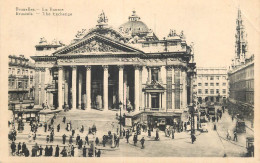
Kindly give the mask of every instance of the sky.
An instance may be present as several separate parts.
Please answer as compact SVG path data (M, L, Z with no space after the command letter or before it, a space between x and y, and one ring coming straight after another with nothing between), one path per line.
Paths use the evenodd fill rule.
M133 10L136 10L136 14L140 16L142 21L155 32L158 37L162 39L168 35L170 29L174 29L179 33L183 29L188 44L194 41L195 61L198 67L227 67L231 64L231 60L235 55L235 44L236 22L238 7L241 9L247 35L249 55L253 54L259 55L259 48L260 17L259 10L260 4L258 0L247 1L245 0L181 0L130 0L94 0L76 0L62 0L50 1L52 0L36 1L29 0L25 1L18 1L14 0L4 4L2 8L1 32L1 39L3 51L0 57L6 57L10 54L20 55L21 53L27 57L35 55L35 46L39 41L41 37L45 37L50 42L54 39L60 40L66 44L69 44L79 30L93 28L97 23L98 16L103 10L107 16L109 25L116 28L127 21ZM57 8L64 9L65 11L73 15L68 17L62 16L44 16L40 15L28 16L16 16L16 7L23 8L38 8L40 11L43 8Z

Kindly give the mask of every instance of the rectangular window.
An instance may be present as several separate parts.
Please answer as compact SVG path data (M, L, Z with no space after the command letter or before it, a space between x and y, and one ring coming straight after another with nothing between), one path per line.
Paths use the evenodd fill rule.
M222 92L224 94L226 94L226 89L223 89Z
M214 77L212 76L211 75L210 80L214 80Z
M8 71L9 74L11 74L11 68L9 68Z
M210 89L210 94L214 94L214 89Z
M202 94L202 90L200 89L198 89L198 94Z
M158 81L158 69L151 69L152 81Z
M210 83L210 86L214 86L214 83Z
M219 83L216 83L216 86L219 86Z
M18 82L18 88L22 88L22 82Z
M17 74L20 75L20 69L17 69Z
M226 83L221 84L224 86L226 86Z
M201 86L202 84L203 83L198 83L198 86Z
M216 76L216 79L219 80L219 76Z
M223 78L225 81L226 77L227 76L222 76L222 80Z
M208 94L208 89L205 89L205 94Z
M208 86L208 83L205 83L205 86Z
M219 89L216 89L216 94L220 93L219 92Z

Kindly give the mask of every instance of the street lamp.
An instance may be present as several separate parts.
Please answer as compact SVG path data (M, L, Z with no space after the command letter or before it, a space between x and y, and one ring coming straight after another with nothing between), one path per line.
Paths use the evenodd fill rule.
M119 104L120 114L120 138L122 136L121 127L121 114L122 102L120 100Z
M194 121L195 123L194 116L194 107L195 106L191 105L189 107L189 112L191 115L191 135L196 132L195 131L194 129L195 128L194 124L195 126Z

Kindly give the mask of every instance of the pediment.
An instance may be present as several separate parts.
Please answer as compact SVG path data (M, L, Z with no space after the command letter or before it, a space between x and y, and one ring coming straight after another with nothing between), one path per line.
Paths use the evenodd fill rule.
M54 55L57 54L86 54L99 52L104 53L109 52L107 53L120 52L139 52L143 53L143 52L135 48L129 46L121 42L116 41L102 35L97 34L93 34L93 35L82 39L57 51L53 53Z
M91 40L91 41L71 51L70 53L82 53L99 52L124 52L123 50L118 47L116 47L110 44L103 41L97 40Z

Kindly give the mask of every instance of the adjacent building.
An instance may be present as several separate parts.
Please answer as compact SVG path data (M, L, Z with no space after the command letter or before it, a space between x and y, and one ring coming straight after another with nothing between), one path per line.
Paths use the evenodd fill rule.
M36 56L31 57L35 62L35 105L40 105L45 102L49 107L61 109L66 106L72 109L100 109L105 111L111 109L118 109L121 102L124 110L130 107L137 113L141 111L170 112L172 116L178 113L179 117L183 111L187 111L187 106L193 102L193 81L196 71L195 72L196 65L193 60L194 56L192 46L187 44L183 32L177 34L175 30L171 30L168 36L161 40L156 35L141 19L134 10L131 16L129 16L128 21L116 29L108 25L108 20L104 12L100 13L96 26L89 30L84 29L78 32L76 36L69 45L65 45L59 42L55 41L49 43L43 37L36 47Z
M32 103L34 99L34 66L29 60L29 59L24 57L24 55L14 56L16 55L9 55L8 82L8 96L9 102L16 103L20 103L21 100L24 103Z
M229 85L229 101L230 107L231 107L239 113L252 118L254 114L254 55L248 56L248 52L245 29L243 24L242 15L241 17L241 12L239 9L238 13L238 17L236 21L237 26L236 29L236 37L235 48L236 46L235 56L233 60L232 59L232 64L228 73Z
M198 102L202 103L205 102L217 102L224 103L228 95L228 89L227 72L227 68L223 67L197 67L197 96Z

